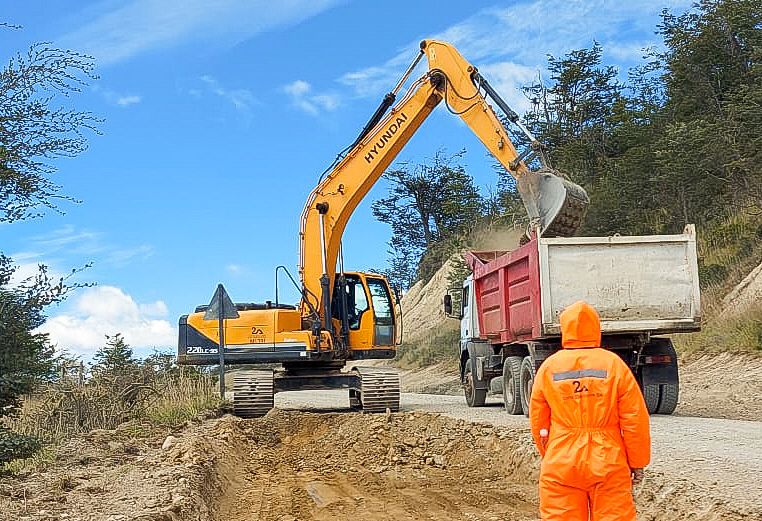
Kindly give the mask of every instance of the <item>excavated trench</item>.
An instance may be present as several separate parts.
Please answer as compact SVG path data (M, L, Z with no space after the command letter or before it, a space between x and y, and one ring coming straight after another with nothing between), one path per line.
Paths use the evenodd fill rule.
M309 413L275 410L260 420L241 420L225 416L203 435L186 438L170 453L170 460L186 462L185 468L193 471L189 477L190 500L170 518L199 521L407 520L538 520L536 486L538 461L526 431L470 424L427 413L378 415ZM658 521L762 519L755 513L735 511L732 506L710 498L689 483L668 482L661 476L652 474L636 494L640 520Z
M209 509L209 519L214 521L275 520L449 520L536 519L536 500L529 456L525 461L516 460L514 447L491 428L464 424L425 414L362 415L358 414L310 414L276 410L261 420L245 421L228 418L221 420L207 439L197 443L190 450L213 455L214 464L194 484Z

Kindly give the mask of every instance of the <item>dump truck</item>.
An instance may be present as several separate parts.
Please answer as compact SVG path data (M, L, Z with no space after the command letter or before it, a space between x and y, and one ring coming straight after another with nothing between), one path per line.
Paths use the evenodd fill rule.
M474 407L484 406L488 390L502 392L506 411L512 414L527 413L535 373L545 359L561 348L559 316L567 306L582 299L596 308L601 317L602 346L618 354L632 370L638 381L650 413L671 414L676 409L679 393L678 359L669 334L699 331L701 323L700 297L695 228L688 224L682 234L668 235L546 238L535 234L523 245L512 251L469 251L464 255L472 273L465 279L462 288L444 295L445 314L461 320L460 373L467 405ZM459 309L453 309L453 302L460 300Z
M394 292L384 275L344 270L342 237L353 212L417 130L441 102L473 131L493 156L513 177L531 222L543 236L573 236L582 221L589 202L586 192L563 174L552 169L539 142L483 76L450 43L424 39L417 54L392 91L387 94L354 141L341 152L319 178L302 211L299 232L299 282L282 266L275 270L283 268L302 298L297 305L282 304L276 293L274 302L236 304L234 317L224 321L222 328L203 306L179 319L178 364L209 365L218 363L220 345L227 364L280 364L276 367L238 372L234 382L233 411L241 417L260 417L273 407L275 394L282 391L336 389L348 389L350 407L367 412L398 411L400 386L397 372L388 368L356 366L347 371L346 362L394 358L401 325ZM520 153L514 146L504 125L512 124L522 131L529 145ZM396 97L424 56L429 64L424 74L412 82L399 101ZM269 219L261 225L278 226L282 221ZM262 197L277 197L277 194L258 194ZM502 114L498 114L489 102L494 103Z

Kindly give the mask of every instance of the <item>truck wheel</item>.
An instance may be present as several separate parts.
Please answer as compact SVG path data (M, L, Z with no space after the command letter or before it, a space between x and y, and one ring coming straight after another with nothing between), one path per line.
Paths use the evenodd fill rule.
M514 415L521 414L523 410L521 398L521 377L522 357L518 356L510 356L505 359L503 367L503 393L505 410L510 414Z
M474 386L474 379L473 360L469 358L466 363L465 367L463 384L466 401L469 407L483 407L486 401L487 389L476 389Z
M677 383L673 383L669 384L660 384L660 401L656 412L659 414L670 415L674 412L677 406L679 395L679 387Z
M530 404L532 388L535 375L535 370L534 365L530 356L527 356L523 358L521 365L520 378L520 393L522 408L525 416L529 416L529 404Z
M657 413L659 407L660 395L660 384L649 384L647 385L642 385L642 392L647 409L649 414L652 415Z

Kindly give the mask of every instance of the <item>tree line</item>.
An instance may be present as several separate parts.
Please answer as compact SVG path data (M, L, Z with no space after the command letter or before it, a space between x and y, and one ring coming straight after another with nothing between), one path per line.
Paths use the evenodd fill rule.
M559 57L548 56L547 75L522 89L531 106L522 119L544 145L553 166L586 189L592 201L580 235L679 233L687 223L695 223L705 232L732 215L744 213L751 216L739 240L738 256L751 253L762 232L756 212L762 205L762 4L758 0L702 0L681 15L664 10L656 30L664 45L644 51L642 63L626 72L626 80L614 66L605 63L605 49L597 42ZM523 212L511 176L500 167L496 168L499 180L493 194L482 195L465 169L459 165L460 154L444 158L441 153L421 164L401 164L384 174L391 186L388 196L375 202L373 208L375 216L392 227L388 275L403 289L418 279L430 277L447 257L468 243L469 233L486 221L523 219ZM728 272L725 266L701 264L704 282L717 282Z

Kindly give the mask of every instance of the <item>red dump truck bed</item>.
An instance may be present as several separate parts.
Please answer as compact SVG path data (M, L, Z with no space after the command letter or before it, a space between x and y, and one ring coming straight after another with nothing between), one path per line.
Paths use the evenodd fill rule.
M561 333L557 317L565 307L577 300L585 300L597 309L601 317L603 334L654 333L659 334L700 330L700 300L694 226L689 225L683 234L671 235L552 238L535 238L514 251L467 252L466 259L473 273L479 332L477 336L494 344L501 344L556 337Z

